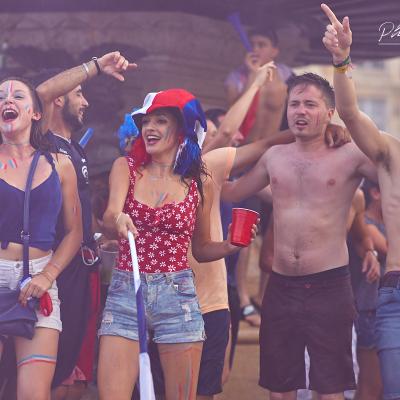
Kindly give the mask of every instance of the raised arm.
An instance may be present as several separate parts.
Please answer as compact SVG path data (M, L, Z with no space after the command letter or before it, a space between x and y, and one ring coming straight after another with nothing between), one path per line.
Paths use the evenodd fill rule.
M249 134L245 139L248 144L257 140L269 137L279 130L282 122L282 118L285 111L286 100L287 96L287 86L280 77L276 69L273 72L272 79L270 79L260 88L259 92L258 105L256 113L255 122Z
M256 94L265 83L271 80L273 71L276 67L272 61L258 68L255 73L255 78L247 89L230 108L222 121L214 140L208 142L206 146L203 149L203 154L216 148L229 146L233 136L240 127Z
M237 202L247 198L254 194L255 194L269 184L269 177L267 167L267 157L268 153L265 153L251 170L233 182L226 182L223 186L221 196L224 201Z
M99 74L96 64L94 60L87 61L88 62L62 72L58 74L39 85L36 89L40 98L44 105L51 102L56 98L69 92L85 81ZM101 73L112 76L120 81L124 81L123 73L128 70L136 68L138 66L133 63L129 63L129 61L117 51L108 53L96 60Z
M374 122L366 115L359 110L354 82L349 72L349 68L351 68L350 51L352 40L352 34L350 27L349 18L345 17L342 22L338 20L333 12L325 3L320 6L329 19L330 23L327 27L323 40L324 45L331 54L334 66L334 82L336 106L339 115L346 125L356 143L360 148L375 164L383 161L387 158L388 150L388 143L384 136L382 136Z
M88 79L92 78L100 73L111 76L121 81L124 81L123 73L128 70L136 68L137 64L131 63L117 51L103 55L97 61L97 68L95 61L91 60L80 65L62 72L42 83L36 89L36 90L43 104L44 114L42 117L43 125L43 131L46 131L47 125L51 115L52 110L51 103L58 97L66 94Z

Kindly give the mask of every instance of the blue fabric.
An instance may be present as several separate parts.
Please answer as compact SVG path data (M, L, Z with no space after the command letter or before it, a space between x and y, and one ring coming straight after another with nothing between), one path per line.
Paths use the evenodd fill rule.
M359 256L351 240L348 240L349 256L349 263L351 274L352 285L355 297L358 312L359 311L372 311L376 309L378 294L379 281L369 283L366 278L366 274L362 272L362 260ZM365 216L365 223L375 225L384 236L386 236L384 225ZM383 262L380 262L381 270L381 276L384 276L385 267Z
M355 321L355 327L357 335L357 348L368 349L376 349L376 329L375 331L376 314L375 309L371 311L359 311L357 317Z
M30 232L30 246L45 251L52 249L55 240L56 230L56 224L62 203L61 184L57 173L55 169L53 160L50 154L46 153L45 156L52 167L52 171L49 177L43 182L36 187L32 187L30 198L30 216L29 220ZM22 244L21 234L23 223L24 191L17 188L0 179L0 196L1 200L0 215L0 239L2 248L7 248L9 242Z
M204 341L204 324L194 287L192 270L184 270L179 272L146 274L141 274L141 287L146 314L146 319L148 331L152 332L154 343L186 343ZM139 340L136 296L135 295L133 272L114 269L103 314L99 335L111 335L123 337L134 340Z
M376 327L377 345L380 362L381 372L384 390L384 394L383 398L386 400L393 399L400 399L400 382L399 378L400 360L400 288L383 287L379 289L378 306L376 316Z

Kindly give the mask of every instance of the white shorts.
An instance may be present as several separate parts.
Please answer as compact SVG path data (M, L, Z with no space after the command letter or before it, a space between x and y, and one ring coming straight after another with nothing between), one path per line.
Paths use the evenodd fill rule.
M14 290L17 289L19 283L23 275L23 261L15 261L0 259L0 287L6 287ZM56 281L54 281L51 288L48 291L52 301L53 306L53 310L50 316L44 316L38 309L36 313L38 320L35 327L51 328L61 332L62 330L62 325L60 317L60 301L58 297L58 290ZM36 275L44 269L53 254L46 255L47 256L29 261L29 271L32 276Z

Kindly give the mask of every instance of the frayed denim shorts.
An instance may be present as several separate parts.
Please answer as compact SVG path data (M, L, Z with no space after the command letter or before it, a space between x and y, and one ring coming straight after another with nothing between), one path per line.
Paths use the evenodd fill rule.
M192 271L188 270L167 273L141 274L141 284L146 314L147 328L155 343L184 343L205 341L204 324L195 290ZM136 301L133 276L133 272L114 269L103 314L99 335L105 335L118 336L138 341L138 329Z

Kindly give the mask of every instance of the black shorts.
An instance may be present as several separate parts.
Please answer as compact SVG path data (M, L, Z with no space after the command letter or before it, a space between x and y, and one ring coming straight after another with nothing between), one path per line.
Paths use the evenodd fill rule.
M228 297L230 313L231 323L231 343L229 363L230 369L232 368L234 357L235 350L237 342L240 322L241 318L241 314L240 301L236 286L228 285Z
M222 376L226 349L229 337L230 319L230 314L228 309L209 312L202 315L204 320L206 339L203 344L197 391L197 395L207 396L211 396L222 392ZM149 345L149 352L155 390L157 395L165 395L164 382L164 378L156 345L152 341Z
M273 392L281 393L306 388L304 353L306 345L310 356L310 388L321 394L332 394L355 388L355 381L352 358L352 326L356 314L348 267L341 267L319 273L300 277L289 277L272 272L266 290L262 306L260 334L260 377L259 384Z
M229 338L230 318L229 310L225 309L203 314L205 329L206 339L203 344L198 384L197 390L197 394L203 396L211 396L222 392L222 375L226 350Z

